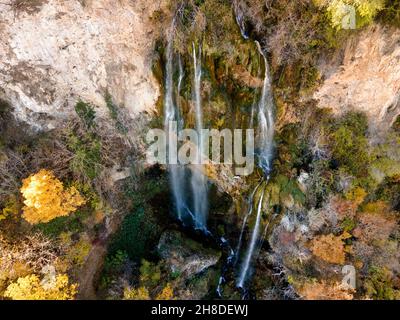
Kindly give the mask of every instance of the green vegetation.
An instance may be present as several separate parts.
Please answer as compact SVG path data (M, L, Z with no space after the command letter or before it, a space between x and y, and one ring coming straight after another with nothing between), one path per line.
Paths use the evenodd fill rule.
M97 177L101 170L101 164L102 160L101 149L102 147L100 139L94 129L93 124L95 113L93 108L83 102L79 102L76 106L76 111L84 125L84 127L75 126L68 132L67 139L67 146L74 155L71 162L70 167L73 172L81 177L85 177L88 179L93 179Z
M81 101L79 101L75 106L75 110L77 114L86 126L88 128L90 128L94 126L94 122L96 115L94 108L90 105Z
M368 127L366 115L359 113L348 113L340 120L332 125L332 127L328 129L330 132L330 143L332 147L333 157L343 169L357 177L362 177L368 175L368 170L371 160L368 148L368 140L366 136Z
M120 110L119 112L118 106L115 105L112 99L112 97L107 91L105 98L106 104L109 111L109 114L111 118L114 122L117 130L122 134L127 134L128 130L124 124L123 123L121 119Z
M392 277L389 270L385 268L379 268L374 266L369 269L369 275L365 282L364 287L365 285L366 293L372 298L378 300L396 300L400 299L400 290L394 289L392 281Z
M331 26L337 30L341 30L343 27L343 21L348 13L345 6L350 6L354 8L356 15L356 27L360 28L371 23L380 11L382 11L385 7L385 0L315 0L315 2L326 10Z
M115 252L119 250L123 250L128 253L129 257L134 260L140 259L151 252L154 247L154 240L159 234L159 229L153 217L146 215L144 209L139 209L134 213L130 214L125 218L119 231L111 244L109 249L111 253Z

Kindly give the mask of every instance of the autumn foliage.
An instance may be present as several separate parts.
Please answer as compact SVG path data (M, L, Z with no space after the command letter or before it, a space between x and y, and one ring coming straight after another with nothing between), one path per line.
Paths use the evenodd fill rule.
M344 264L345 260L345 248L343 240L343 236L336 236L332 234L327 235L322 235L312 240L311 246L311 250L314 255L327 262L337 264Z
M323 280L319 282L315 281L305 282L298 290L303 299L308 300L353 300L353 291L345 287L341 284L336 282L332 283Z
M67 275L63 274L57 276L51 286L45 286L38 276L34 274L21 278L19 278L16 282L9 285L4 295L4 297L16 300L73 300L77 292L77 284L69 284L69 280Z
M173 294L173 290L170 284L167 284L163 289L156 297L155 299L158 300L173 300L174 296Z
M63 186L62 182L56 178L52 172L48 170L40 170L39 172L23 180L23 185L20 191L25 199L23 211L23 216L30 224L46 223L58 217L66 216L75 211L77 208L86 202L75 187L71 187L67 189Z

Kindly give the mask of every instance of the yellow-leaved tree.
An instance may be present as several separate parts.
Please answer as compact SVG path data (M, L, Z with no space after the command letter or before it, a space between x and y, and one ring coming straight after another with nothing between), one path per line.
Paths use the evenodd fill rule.
M126 300L150 300L150 296L148 290L144 287L142 286L137 289L133 288L125 288L124 291L124 295L123 299Z
M169 283L168 283L156 297L155 299L158 300L173 300L174 298L173 289Z
M64 274L57 275L52 285L44 284L37 275L33 274L25 277L19 278L16 282L9 285L4 293L4 297L14 300L73 300L77 292L77 284L69 284L68 276Z
M349 8L353 8L356 14L355 21L358 28L366 25L372 22L376 15L385 8L385 0L313 0L318 6L325 7L329 17L331 21L330 22L332 27L338 30L342 29L343 23L343 19L350 13Z
M37 173L23 180L23 185L20 191L25 199L23 211L23 218L32 224L46 223L58 217L66 216L75 211L77 208L85 203L85 199L81 196L79 192L75 187L65 188L60 180L57 179L51 171L43 169Z

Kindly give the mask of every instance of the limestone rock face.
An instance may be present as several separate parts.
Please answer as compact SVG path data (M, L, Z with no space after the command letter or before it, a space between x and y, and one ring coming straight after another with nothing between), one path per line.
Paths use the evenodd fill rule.
M132 118L144 110L151 112L159 95L158 83L153 77L151 67L151 58L157 31L151 21L152 14L161 7L165 1L127 0L116 1L110 0L71 0L67 1L55 0L36 0L25 2L10 0L0 2L0 97L10 101L17 119L24 121L37 128L45 130L52 129L73 113L75 102L80 99L99 107L97 113L101 118L107 111L104 99L105 91L109 92L117 104L125 106Z
M320 69L326 80L314 96L319 102L319 106L332 108L335 113L339 114L351 110L357 110L365 112L369 117L372 127L378 129L384 129L389 127L400 113L400 30L388 29L375 25L350 38L341 52L331 60L322 62Z
M203 247L203 245L193 240L186 237L181 233L176 231L167 231L162 234L158 246L158 251L160 255L167 263L170 267L172 272L177 272L182 275L182 277L186 279L203 271L217 263L221 256L220 252Z

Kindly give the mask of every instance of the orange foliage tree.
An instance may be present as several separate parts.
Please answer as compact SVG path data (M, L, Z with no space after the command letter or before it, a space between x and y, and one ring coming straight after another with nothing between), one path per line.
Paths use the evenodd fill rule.
M23 211L23 218L32 224L46 223L58 217L66 216L75 211L77 208L86 202L75 187L65 188L60 180L57 179L51 171L42 169L37 173L23 180L23 185L20 191L25 199Z
M345 260L345 248L343 240L345 236L336 236L332 234L327 235L322 235L312 240L311 245L311 250L314 255L327 262L337 264L344 264Z
M173 294L173 290L170 284L167 284L162 290L156 297L155 300L173 300L174 296Z
M307 282L297 289L302 298L306 300L352 300L354 291L350 289L345 287L341 284L336 282L330 283L326 281L322 280L320 282L314 281Z

